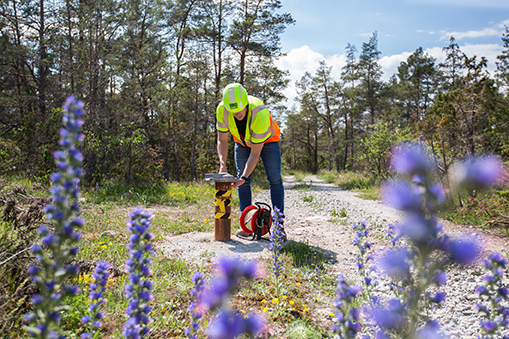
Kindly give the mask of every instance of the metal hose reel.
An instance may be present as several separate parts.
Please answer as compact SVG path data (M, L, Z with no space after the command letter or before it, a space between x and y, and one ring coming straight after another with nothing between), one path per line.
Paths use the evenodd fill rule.
M240 224L243 231L248 234L252 234L252 240L256 239L259 240L270 240L262 237L268 233L270 234L270 229L272 224L271 209L269 205L260 202L256 202L255 205L248 206L242 213L240 219Z

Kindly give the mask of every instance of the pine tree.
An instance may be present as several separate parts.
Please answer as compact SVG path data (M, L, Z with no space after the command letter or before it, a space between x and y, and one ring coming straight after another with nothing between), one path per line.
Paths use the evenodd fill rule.
M416 51L409 56L406 61L402 62L398 68L399 87L400 89L399 95L404 107L402 114L412 125L420 121L425 117L435 95L438 87L438 72L435 66L435 59L423 51L421 46Z
M376 122L377 107L379 100L379 92L381 84L380 80L383 73L381 69L381 65L379 63L381 53L378 49L378 33L375 31L370 39L368 43L363 43L361 54L359 58L358 69L358 74L360 82L360 93L365 109L369 113L370 119L369 124L372 125Z
M509 94L509 28L507 25L502 37L504 51L503 49L502 54L497 56L498 61L496 62L497 70L497 77L501 83L503 91L505 91L507 97Z
M275 12L282 7L280 0L241 0L237 4L231 32L228 41L230 45L238 54L240 67L239 74L239 83L244 84L246 72L247 61L250 56L265 57L275 56L280 50L280 36L284 31L288 25L293 24L294 20L289 13L279 14Z

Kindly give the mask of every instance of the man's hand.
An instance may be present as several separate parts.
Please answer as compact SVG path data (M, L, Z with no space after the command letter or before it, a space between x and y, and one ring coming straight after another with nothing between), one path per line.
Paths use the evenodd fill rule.
M234 189L240 186L245 183L245 180L243 179L236 179L236 180L232 182L232 189Z

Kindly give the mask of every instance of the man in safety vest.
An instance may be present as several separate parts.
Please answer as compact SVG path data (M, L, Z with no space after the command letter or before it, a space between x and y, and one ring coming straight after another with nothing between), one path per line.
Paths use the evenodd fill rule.
M229 137L228 132L232 133L235 143L235 161L238 179L232 183L232 188L238 188L238 193L241 212L252 204L251 177L259 157L261 157L270 187L271 205L278 208L284 216L284 191L281 173L281 153L279 144L280 136L280 129L261 100L248 94L244 87L236 82L225 87L223 94L223 101L218 105L216 110L218 135L217 149L220 163L220 173L227 172L228 141ZM248 235L240 229L237 233L239 237Z

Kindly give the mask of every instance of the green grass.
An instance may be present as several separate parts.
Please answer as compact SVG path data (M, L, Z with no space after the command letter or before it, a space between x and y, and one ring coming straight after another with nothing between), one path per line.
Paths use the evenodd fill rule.
M318 267L322 269L324 268L324 264L332 260L330 256L320 251L313 248L307 244L299 243L301 242L288 241L284 247L282 251L289 256L292 260L293 266L298 267L305 267L314 269L314 268Z
M142 207L152 213L152 231L155 236L155 252L152 265L153 297L150 328L154 337L184 337L184 331L189 325L190 318L187 310L192 300L189 293L193 286L190 276L197 270L205 273L208 281L214 273L212 265L170 257L157 249L157 245L169 235L195 231L210 231L214 229L213 208L214 186L195 183L158 182L126 187L116 183L95 187L82 188L80 198L81 216L85 221L77 259L93 263L99 260L108 262L121 271L129 254L127 246L129 235L125 232L128 213L135 207ZM328 315L326 321L316 315L316 310L328 308L332 311L332 301L335 291L335 277L329 269L331 257L305 244L289 241L281 254L284 264L280 277L273 276L271 264L268 260L261 262L267 275L261 280L242 282L240 291L232 296L231 303L235 309L263 314L271 327L281 329L281 338L321 337L328 332L333 319ZM127 282L127 275L111 278L108 282L108 290L104 295L106 302L103 306L105 317L101 331L96 338L121 338L122 327L126 319L125 312L127 301L124 295L124 288ZM74 282L80 285L80 294L64 300L70 308L62 314L61 329L68 338L78 338L87 330L81 323L81 318L89 308L88 289L92 272L81 272ZM29 194L48 196L49 187L28 180L23 182L8 182L7 185L16 184L25 188ZM25 334L20 321L5 338L24 338ZM232 207L233 223L238 222L238 208ZM211 320L211 315L206 315L200 324L205 325ZM237 197L233 194L233 205L238 205ZM258 185L254 191L264 188Z
M299 319L289 324L286 335L289 339L310 339L321 338L322 334L318 331L310 324L306 322Z
M302 182L309 173L304 172L295 170L285 170L283 173L284 176L291 175L289 176L294 176L295 180L298 182Z
M346 172L326 171L320 171L318 174L319 178L335 185L344 190L359 192L359 194L363 199L376 200L380 198L379 188L380 182L374 177L370 175L356 172L344 171Z
M478 192L473 198L465 194L460 195L464 206L459 207L457 196L452 199L447 200L440 208L438 215L441 218L457 224L470 225L481 228L486 231L498 233L502 235L509 235L509 215L508 211L509 201L509 191L506 186L498 189L494 189L482 192Z
M209 196L214 194L214 186L206 183L193 183L177 182L159 181L157 182L148 182L136 185L126 186L113 182L107 182L106 184L89 187L85 186L81 188L82 195L88 202L96 204L103 204L110 203L116 206L125 206L140 205L144 206L151 205L164 205L180 207L196 204L202 202L204 196Z
M94 262L98 260L107 261L121 271L128 256L126 227L127 215L135 207L142 207L152 213L152 231L155 236L155 252L151 268L153 272L152 279L154 285L150 327L154 337L184 337L184 331L189 325L190 318L187 309L193 300L189 293L193 286L191 276L195 270L204 272L207 280L211 278L214 272L212 265L187 261L166 255L156 247L169 235L195 231L212 231L214 222L212 210L213 204L214 186L200 183L179 183L161 182L133 187L125 187L112 183L101 187L82 189L82 216L85 221L78 259ZM280 254L284 264L280 278L273 275L270 261L262 261L266 274L263 279L241 282L241 289L231 297L231 306L238 310L263 314L271 328L276 329L279 338L329 338L333 336L329 329L333 319L325 310L332 310L332 302L335 296L336 274L329 268L334 258L330 255L304 243L288 241ZM124 295L124 288L127 282L125 275L109 279L104 308L105 318L102 331L97 338L121 338L122 326L126 319L125 312L127 301ZM78 296L66 299L69 309L63 314L62 327L69 338L78 338L84 330L79 320L88 307L88 288L91 272L82 272L77 281L82 289ZM359 192L374 190L376 186L367 178L349 173L334 174L329 172L324 175L341 187L351 187ZM439 216L455 221L460 220L471 221L475 218L478 226L483 224L485 216L476 215L472 206L461 212L451 206L450 210L444 209ZM509 193L502 190L490 194L477 196L503 211ZM19 183L31 194L47 195L36 182L27 181ZM26 337L20 323L5 338L21 338ZM346 209L333 211L331 218L347 218ZM232 207L233 223L238 222L238 208ZM200 323L205 326L212 319L209 313ZM310 203L317 203L309 193L304 198ZM233 194L233 203L238 206L237 197ZM211 253L204 253L204 259ZM203 332L199 332L200 337L204 337Z
M305 202L309 202L309 203L313 202L314 198L314 196L312 195L307 195L305 196L301 199Z

